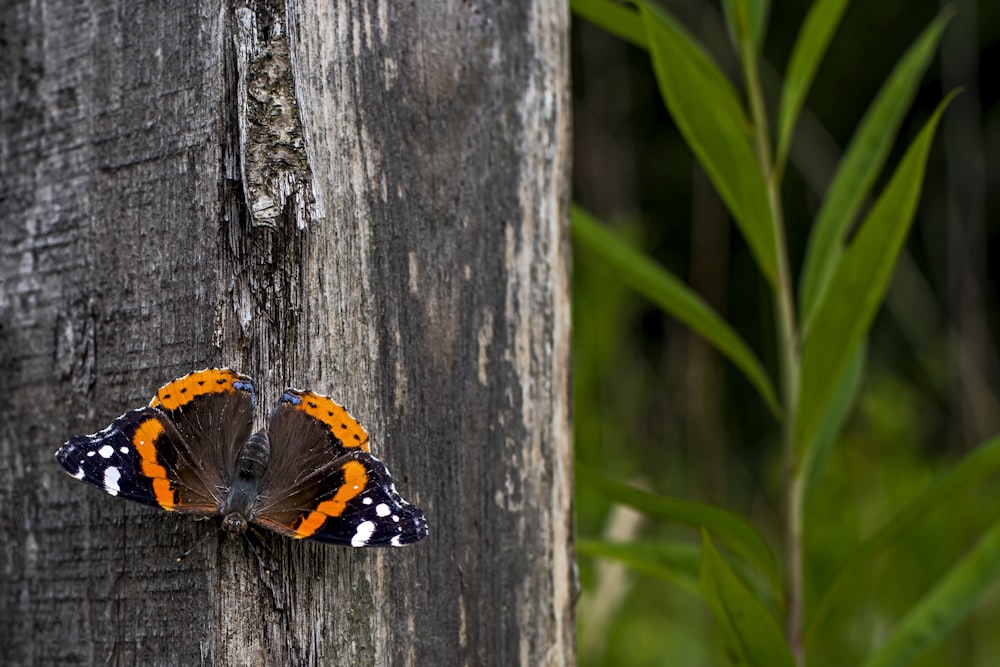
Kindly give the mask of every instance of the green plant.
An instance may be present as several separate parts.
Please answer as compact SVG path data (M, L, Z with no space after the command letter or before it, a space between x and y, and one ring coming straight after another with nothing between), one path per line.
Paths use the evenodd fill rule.
M661 496L611 481L589 469L578 467L578 488L634 508L653 519L701 529L700 572L694 572L689 553L666 540L652 543L580 540L580 554L614 560L701 598L711 608L725 652L739 665L803 665L830 621L830 612L845 589L871 567L882 549L933 509L951 501L968 485L1000 470L1000 440L991 440L909 498L888 522L860 543L830 581L811 581L805 566L803 530L810 490L822 479L865 372L866 337L886 292L918 205L927 159L938 123L955 91L942 100L907 149L865 215L857 220L875 185L951 15L947 8L929 25L900 60L861 120L813 222L800 279L793 283L788 254L781 190L796 122L848 0L818 0L811 7L792 52L777 111L776 137L771 135L758 67L768 5L765 0L723 0L731 40L742 66L742 96L695 38L668 12L649 0L626 6L609 0L570 0L573 12L649 52L661 96L677 127L717 191L747 243L774 299L780 391L748 343L685 283L613 233L578 205L572 209L572 231L579 248L613 268L616 277L704 338L743 372L780 424L785 458L785 517L783 557L779 558L749 520L715 506ZM1000 522L957 561L869 654L867 665L906 665L943 636L1000 576ZM806 609L806 589L819 589L817 602ZM715 548L713 538L727 548L728 558Z

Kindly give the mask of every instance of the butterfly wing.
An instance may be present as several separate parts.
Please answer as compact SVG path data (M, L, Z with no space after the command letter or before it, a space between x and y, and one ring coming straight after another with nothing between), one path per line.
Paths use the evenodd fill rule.
M92 435L74 437L56 452L56 458L66 471L75 478L117 496L170 511L178 511L207 515L218 512L218 501L192 472L185 459L186 448L179 433L163 413L153 408L128 411L102 431Z
M404 500L397 491L386 466L368 452L368 438L363 428L341 407L328 398L311 392L286 390L273 415L270 426L271 462L262 482L252 522L293 538L353 546L402 546L419 540L427 535L427 525L422 511Z
M226 369L207 369L187 375L161 387L147 408L126 412L105 430L92 435L72 438L56 454L56 458L70 475L114 495L168 510L204 515L219 514L223 507L236 449L249 437L252 427L253 389L250 379Z
M255 396L251 379L232 370L212 368L194 372L168 383L159 389L149 406L159 409L166 415L181 436L186 446L185 461L204 486L212 489L223 498L233 477L237 451L252 433Z
M278 424L282 426L280 435L287 437L294 435L309 440L311 444L325 443L325 447L317 449L317 456L325 458L332 453L336 456L357 450L369 452L368 434L360 424L341 406L328 397L311 392L289 388L285 390L272 417L271 430ZM293 461L275 461L271 465L296 465ZM279 454L290 455L292 450L282 450Z

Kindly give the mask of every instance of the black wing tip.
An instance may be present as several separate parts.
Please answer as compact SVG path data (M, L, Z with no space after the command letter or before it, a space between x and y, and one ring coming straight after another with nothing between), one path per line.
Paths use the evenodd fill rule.
M140 414L147 414L152 408L144 407L136 409L129 410L117 417L109 426L93 434L73 436L55 452L56 459L65 466L68 459L73 452L86 449L87 445L106 439L123 422L133 419Z
M66 474L78 480L87 481L84 466L84 461L85 457L82 453L82 447L89 439L84 436L77 436L67 442L55 452L54 457L60 466Z
M397 547L410 545L425 539L429 534L429 528L423 512L419 507L407 505L409 511L406 516L402 517L397 527L397 532L384 542L383 546Z
M406 535L399 540L400 544L405 545L412 544L421 541L429 536L429 529L426 520L421 512L413 521L413 531L403 534Z
M56 459L61 462L65 459L69 452L71 448L72 439L65 443L58 449L53 453Z
M94 436L74 436L60 447L54 454L57 461L65 468L69 471L74 462L74 458L79 459L81 454L87 443L92 442Z
M73 441L71 440L60 447L53 455L62 468L66 470L68 473L72 472L69 459L71 453L73 448Z

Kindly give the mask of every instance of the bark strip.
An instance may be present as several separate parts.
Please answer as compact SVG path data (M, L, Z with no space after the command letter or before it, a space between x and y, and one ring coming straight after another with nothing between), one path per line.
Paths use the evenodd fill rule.
M305 147L289 53L287 25L283 0L247 0L238 2L234 9L238 116L241 168L246 199L253 224L279 228L282 215L291 214L300 229L316 221L321 212L317 211L312 184L312 175Z

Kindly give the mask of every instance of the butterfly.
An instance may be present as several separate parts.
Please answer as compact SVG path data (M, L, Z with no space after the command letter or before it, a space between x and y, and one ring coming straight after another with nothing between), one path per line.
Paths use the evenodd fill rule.
M211 368L188 374L161 387L147 407L126 412L100 433L70 439L54 455L70 476L117 496L169 511L204 517L221 517L223 530L235 536L252 524L293 538L357 547L403 546L423 539L429 532L422 510L401 498L385 465L370 453L367 433L348 412L324 395L289 388L283 392L266 429L253 433L254 387L250 378L228 369Z

